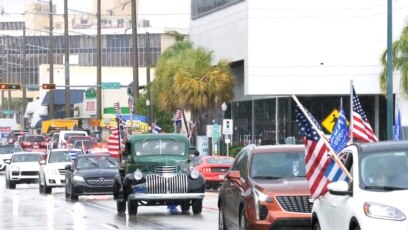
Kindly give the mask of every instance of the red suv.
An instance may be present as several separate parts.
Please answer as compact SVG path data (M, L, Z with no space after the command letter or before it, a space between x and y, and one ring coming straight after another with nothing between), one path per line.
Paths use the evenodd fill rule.
M48 144L44 136L40 135L25 135L20 144L24 151L47 150L47 145Z
M218 204L219 210L219 230L232 229L311 229L311 217L312 203L309 202L310 194L306 178L305 161L305 149L304 145L285 145L255 146L251 145L242 149L235 159L220 188Z

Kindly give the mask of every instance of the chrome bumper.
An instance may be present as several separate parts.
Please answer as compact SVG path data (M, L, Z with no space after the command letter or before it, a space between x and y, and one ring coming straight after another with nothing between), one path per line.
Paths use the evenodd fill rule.
M176 200L195 199L203 199L205 195L205 193L190 193L178 194L180 193L174 194L149 194L140 193L136 194L129 194L128 199L129 200Z

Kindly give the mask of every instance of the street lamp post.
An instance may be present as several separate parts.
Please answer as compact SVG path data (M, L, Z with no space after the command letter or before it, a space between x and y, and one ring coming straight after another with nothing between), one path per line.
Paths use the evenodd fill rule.
M149 129L149 131L151 130L152 132L151 127L151 114L150 110L151 112L150 105L150 101L148 98L146 101L147 117L147 121Z
M221 106L222 112L222 118L221 125L222 129L221 127L222 135L222 144L219 146L224 146L225 142L224 127L223 128L225 112L227 110L227 106L225 102L223 102ZM228 153L228 148L227 151Z

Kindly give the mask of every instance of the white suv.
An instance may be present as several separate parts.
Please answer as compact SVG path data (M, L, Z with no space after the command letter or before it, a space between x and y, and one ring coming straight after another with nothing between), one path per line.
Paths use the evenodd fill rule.
M5 159L6 160L10 160L14 152L21 152L23 151L21 147L18 145L12 144L9 144L5 145L0 145L0 171L5 171L6 167Z
M408 141L386 141L380 142L361 144L352 144L341 152L346 160L345 165L350 171L353 177L351 182L340 181L331 183L328 186L329 192L314 201L312 213L312 224L314 230L338 230L381 229L404 230L408 230Z
M12 155L10 160L4 161L8 164L6 168L6 188L11 189L16 189L16 184L27 183L37 183L38 178L39 166L39 162L43 154L39 152L17 152Z
M71 159L70 155L72 152L81 153L83 152L78 149L51 149L47 156L46 160L40 160L39 181L39 189L40 193L44 193L48 194L52 192L52 187L65 187L65 177L66 171L65 167L67 164L71 164Z

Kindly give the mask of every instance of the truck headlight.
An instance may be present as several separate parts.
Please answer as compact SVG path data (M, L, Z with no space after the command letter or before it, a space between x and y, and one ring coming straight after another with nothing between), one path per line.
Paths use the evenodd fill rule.
M373 218L384 219L392 220L401 221L406 219L406 216L398 209L394 207L383 204L376 203L370 202L365 202L364 205L364 213L368 216Z
M11 170L14 171L20 171L20 167L16 165L11 165Z
M80 176L75 175L73 178L74 181L79 182L85 182L84 178Z
M139 181L140 180L143 178L143 173L138 169L134 172L133 176L134 174L134 179Z
M190 177L193 179L197 179L199 177L200 173L197 171L199 170L193 169L190 171Z

